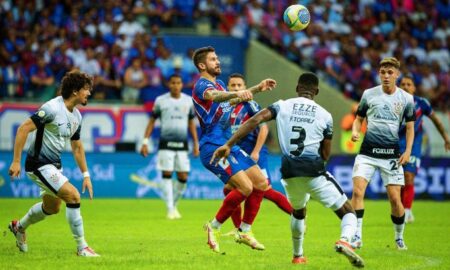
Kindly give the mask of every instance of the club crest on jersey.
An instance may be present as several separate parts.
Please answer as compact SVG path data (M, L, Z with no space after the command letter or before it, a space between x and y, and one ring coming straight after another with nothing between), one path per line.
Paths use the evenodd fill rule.
M403 106L402 103L398 102L394 102L394 113L398 115L400 115L403 110Z
M226 113L232 110L233 107L231 106L229 102L221 102L219 106L220 106L223 112Z
M56 184L57 182L58 184L59 179L57 174L55 173L56 174L52 174L50 177L50 178L52 181L52 182Z

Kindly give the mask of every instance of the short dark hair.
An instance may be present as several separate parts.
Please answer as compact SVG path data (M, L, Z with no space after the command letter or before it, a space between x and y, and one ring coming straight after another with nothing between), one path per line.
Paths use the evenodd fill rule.
M400 69L400 62L394 57L387 57L383 59L379 62L380 68L383 67L387 67L391 66L397 69Z
M215 52L215 50L213 47L209 46L205 47L202 47L194 51L194 53L192 59L194 63L194 64L200 72L200 69L198 65L200 63L205 62L206 58L206 55L211 52Z
M319 80L317 76L313 73L309 72L308 72L301 74L298 79L297 90L297 91L306 92L310 92L314 94L314 95L317 93L319 84Z
M87 74L83 72L77 70L76 70L66 73L62 80L61 85L61 94L63 98L63 99L67 99L70 97L73 92L77 92L79 91L87 85L91 88L92 88L93 84L93 78Z
M177 74L173 74L169 76L168 81L169 81L173 78L178 78L182 79L181 75Z
M233 74L229 75L228 80L230 80L232 78L240 78L245 81L245 79L243 75L239 73L231 73Z

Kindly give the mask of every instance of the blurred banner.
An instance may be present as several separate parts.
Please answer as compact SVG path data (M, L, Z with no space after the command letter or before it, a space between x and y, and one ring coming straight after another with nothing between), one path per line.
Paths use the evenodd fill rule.
M135 153L88 153L87 159L94 187L95 197L125 197L129 198L158 197L162 195L157 185L161 182L161 173L156 170L156 155L151 155L146 159ZM450 159L422 159L422 167L415 181L416 198L423 198L441 200L450 198ZM205 169L198 158L191 158L192 168L185 197L191 199L212 199L223 198L222 191L223 186L216 176ZM11 182L7 173L12 159L12 152L0 152L0 197L39 197L39 188L22 173L21 178ZM350 156L334 156L328 164L328 169L336 178L349 197L351 196L352 186L351 176L354 157ZM81 190L82 177L71 153L63 153L63 172L77 188ZM369 184L366 194L366 198L386 198L386 193L378 173ZM280 176L279 170L280 162L280 156L270 155L269 161L273 187L278 190L283 190L279 180Z

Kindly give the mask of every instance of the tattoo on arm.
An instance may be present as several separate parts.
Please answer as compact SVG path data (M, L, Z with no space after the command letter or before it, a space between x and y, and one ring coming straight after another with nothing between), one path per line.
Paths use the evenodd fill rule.
M235 98L238 96L234 93L230 92L219 91L215 90L212 90L208 91L210 99L214 101L215 102L220 102L227 101L233 98Z

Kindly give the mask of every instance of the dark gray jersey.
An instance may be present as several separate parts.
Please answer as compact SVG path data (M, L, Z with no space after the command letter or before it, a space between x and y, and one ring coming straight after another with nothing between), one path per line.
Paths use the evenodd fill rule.
M69 140L80 140L81 120L82 118L80 113L77 108L74 108L73 112L68 111L61 96L59 96L43 104L31 118L37 128L36 132L31 136L34 136L28 152L25 167L25 171L33 171L42 166L48 164L52 164L59 168L61 167L61 153Z

